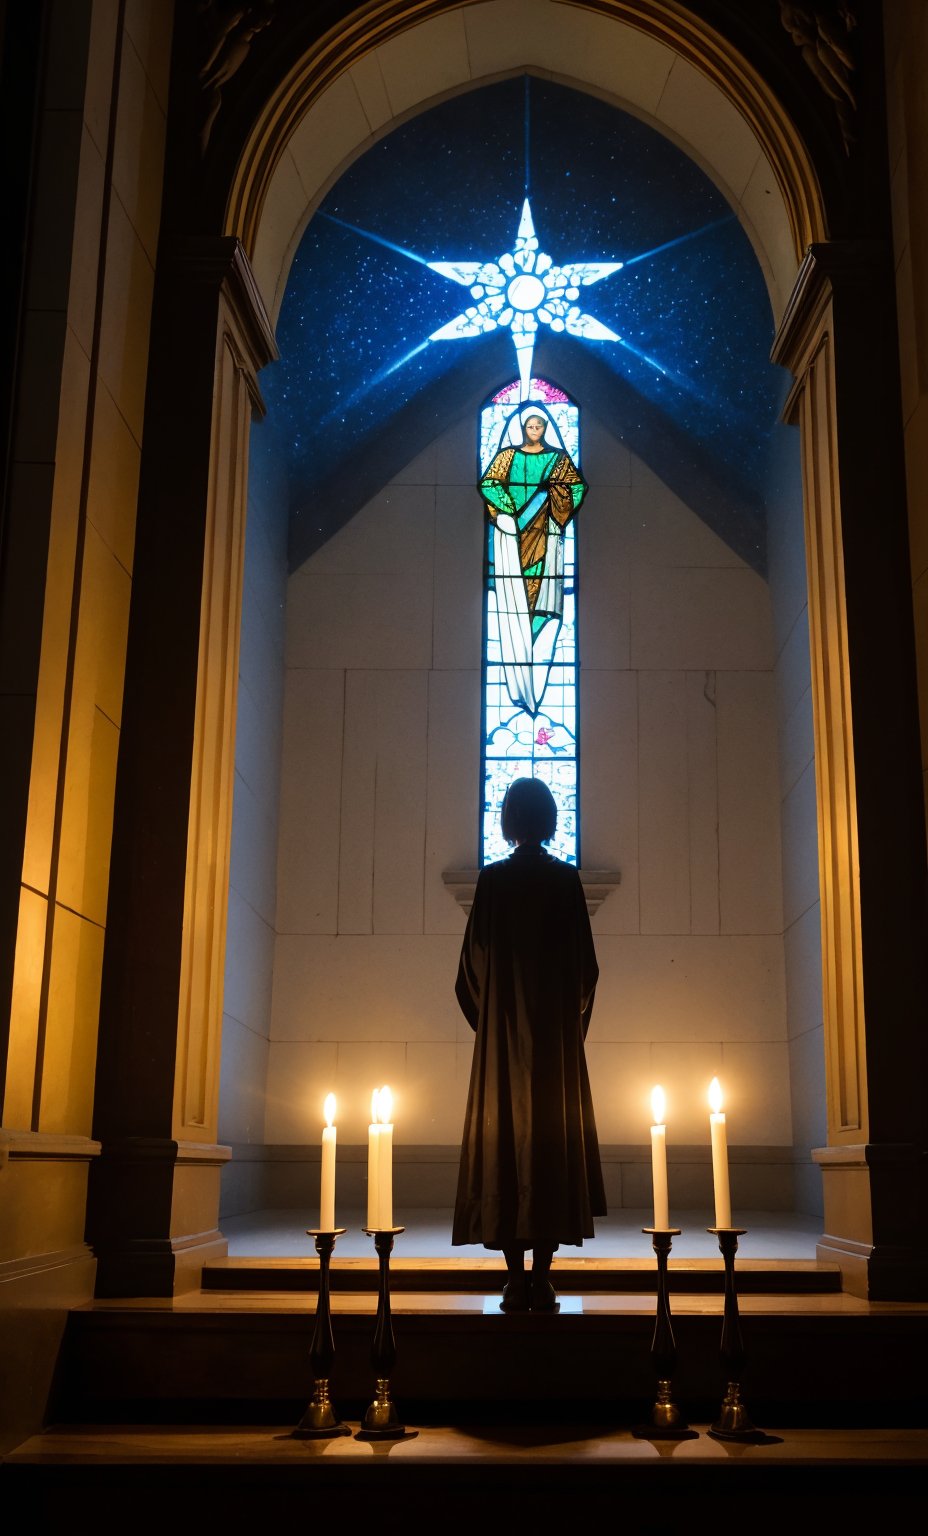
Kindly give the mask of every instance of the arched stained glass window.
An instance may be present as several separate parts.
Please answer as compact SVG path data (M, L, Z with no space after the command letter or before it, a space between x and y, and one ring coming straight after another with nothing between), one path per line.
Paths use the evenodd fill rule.
M587 490L580 474L579 408L565 393L546 380L532 377L527 393L518 379L493 396L482 410L480 425L480 489L487 518L484 675L482 863L505 857L509 851L499 832L500 807L508 785L517 776L539 777L550 786L558 807L558 829L549 851L571 864L579 863L578 744L578 662L576 612L576 552L575 515Z

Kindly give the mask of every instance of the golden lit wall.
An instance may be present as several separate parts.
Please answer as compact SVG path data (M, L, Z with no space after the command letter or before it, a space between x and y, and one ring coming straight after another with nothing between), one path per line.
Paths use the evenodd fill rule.
M155 255L159 225L172 9L156 0L128 0L122 28L117 0L97 0L91 7L64 5L50 7L49 50L40 117L33 234L28 267L21 396L12 491L37 510L49 506L49 548L6 1087L4 1100L0 1264L36 1260L27 1281L33 1308L44 1303L43 1263L53 1273L56 1305L90 1294L94 1270L83 1241L86 1182L90 1157L97 1029L130 592ZM41 1360L32 1359L33 1387L41 1395Z

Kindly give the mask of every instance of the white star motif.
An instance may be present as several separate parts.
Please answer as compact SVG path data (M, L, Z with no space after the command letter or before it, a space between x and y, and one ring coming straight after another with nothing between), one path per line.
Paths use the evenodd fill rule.
M539 251L529 200L525 198L514 249L489 262L427 262L430 269L468 288L475 303L429 336L430 341L462 339L486 334L499 327L510 328L516 351L523 399L528 397L534 346L539 323L583 339L617 341L623 338L579 307L580 290L622 269L623 262L554 264L550 256Z

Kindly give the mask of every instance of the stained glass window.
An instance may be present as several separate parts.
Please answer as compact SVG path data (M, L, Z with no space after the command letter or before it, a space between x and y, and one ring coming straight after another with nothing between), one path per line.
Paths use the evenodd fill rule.
M578 665L576 619L576 552L575 515L587 490L579 471L579 409L559 388L541 378L511 382L485 405L480 417L480 488L487 518L484 681L482 862L489 863L510 853L499 830L500 809L508 785L515 777L537 777L548 783L558 807L558 832L548 846L553 855L575 865L579 862L578 750Z

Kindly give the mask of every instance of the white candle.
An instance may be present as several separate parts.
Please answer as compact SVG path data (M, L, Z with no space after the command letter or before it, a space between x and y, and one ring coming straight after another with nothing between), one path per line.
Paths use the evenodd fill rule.
M322 1145L320 1211L319 1225L321 1231L333 1231L335 1227L335 1165L337 1132L334 1123L336 1103L334 1094L330 1094L325 1098L324 1109L326 1125L322 1133Z
M652 1176L654 1211L653 1227L658 1230L669 1230L669 1207L666 1150L666 1128L664 1122L666 1107L666 1100L663 1088L655 1085L651 1095L652 1115L655 1123L651 1125Z
M380 1144L379 1103L380 1089L375 1089L372 1094L371 1113L371 1123L369 1127L368 1190L367 1228L373 1231L380 1229L379 1210L379 1160Z
M380 1142L378 1158L378 1183L379 1187L378 1202L379 1221L381 1229L390 1229L393 1225L392 1172L393 1126L392 1120L393 1106L393 1096L389 1087L385 1085L380 1090L378 1109L380 1122Z
M727 1143L726 1117L721 1111L722 1093L717 1077L712 1080L709 1088L710 1118L710 1128L715 1206L715 1227L721 1229L730 1229L732 1225Z

